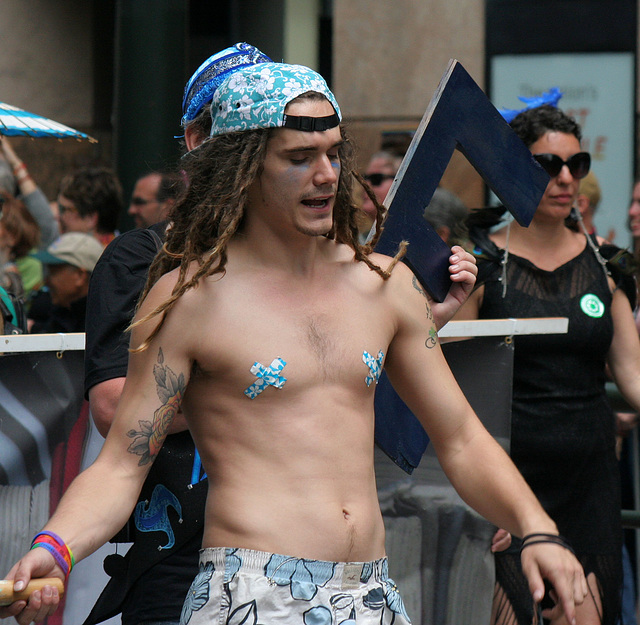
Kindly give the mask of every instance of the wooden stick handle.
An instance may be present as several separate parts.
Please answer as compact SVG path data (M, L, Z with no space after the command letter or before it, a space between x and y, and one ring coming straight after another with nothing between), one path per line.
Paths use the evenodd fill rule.
M7 606L16 601L21 600L28 600L32 592L42 589L45 586L52 586L57 588L60 596L64 593L64 583L58 578L40 578L31 580L27 585L25 589L19 592L15 592L13 588L14 584L14 580L0 580L0 606Z

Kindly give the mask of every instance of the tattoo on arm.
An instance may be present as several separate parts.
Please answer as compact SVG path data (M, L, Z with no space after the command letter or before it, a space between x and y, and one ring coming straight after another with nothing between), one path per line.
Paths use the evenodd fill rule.
M138 466L143 466L155 459L166 437L168 429L179 408L186 387L184 374L176 375L171 368L164 364L164 355L160 347L157 362L154 367L153 371L156 382L156 389L162 404L154 413L153 422L146 420L138 420L140 431L133 429L126 433L128 437L134 439L127 450L131 453L141 456Z
M427 295L415 276L412 277L412 284L415 289L424 296L427 301L425 303L427 319L432 322L434 321L433 313L428 301ZM429 329L429 335L425 342L425 346L430 349L436 345L437 341L437 332L434 325L431 325Z
M425 346L429 349L434 348L437 342L437 332L434 326L432 325L429 329L429 335L425 342Z
M424 290L418 281L415 275L413 275L412 278L412 284L415 289L426 298L427 296Z
M433 313L431 308L429 304L429 299L426 293L414 275L412 278L412 284L415 289L428 301L425 302L426 312L427 318L433 322Z

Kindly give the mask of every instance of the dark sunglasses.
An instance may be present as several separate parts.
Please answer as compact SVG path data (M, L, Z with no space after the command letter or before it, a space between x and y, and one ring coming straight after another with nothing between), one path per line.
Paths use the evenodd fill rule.
M364 180L368 182L372 186L379 186L385 180L392 179L396 176L390 174L376 173L368 174L363 176Z
M557 155L548 153L536 154L533 155L534 159L538 162L551 177L556 177L561 171L564 165L568 167L571 174L575 179L583 179L588 173L590 168L591 158L589 153L585 152L580 152L573 155L565 161Z

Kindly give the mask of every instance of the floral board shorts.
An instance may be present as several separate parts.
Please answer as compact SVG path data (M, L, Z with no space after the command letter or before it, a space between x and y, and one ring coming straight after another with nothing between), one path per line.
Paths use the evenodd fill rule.
M210 548L200 551L200 571L195 578L185 600L179 625L272 625L276 624L299 625L411 625L402 600L392 579L388 578L388 564L386 558L371 562L359 563L327 562L272 554L244 549Z

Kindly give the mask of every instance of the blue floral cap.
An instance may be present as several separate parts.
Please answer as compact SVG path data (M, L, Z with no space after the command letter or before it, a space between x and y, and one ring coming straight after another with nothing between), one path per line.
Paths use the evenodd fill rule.
M271 62L242 68L227 76L215 93L211 105L212 124L211 137L237 131L284 126L308 131L323 130L337 126L341 120L341 113L337 101L320 74L305 66ZM297 97L311 91L321 93L329 100L335 111L334 115L319 118L286 116L285 109L288 103Z
M183 116L181 122L183 126L194 119L205 105L211 101L213 94L222 81L226 78L228 74L240 68L266 62L271 62L270 58L250 44L242 42L227 48L209 57L196 71L192 76L185 87L182 105Z

